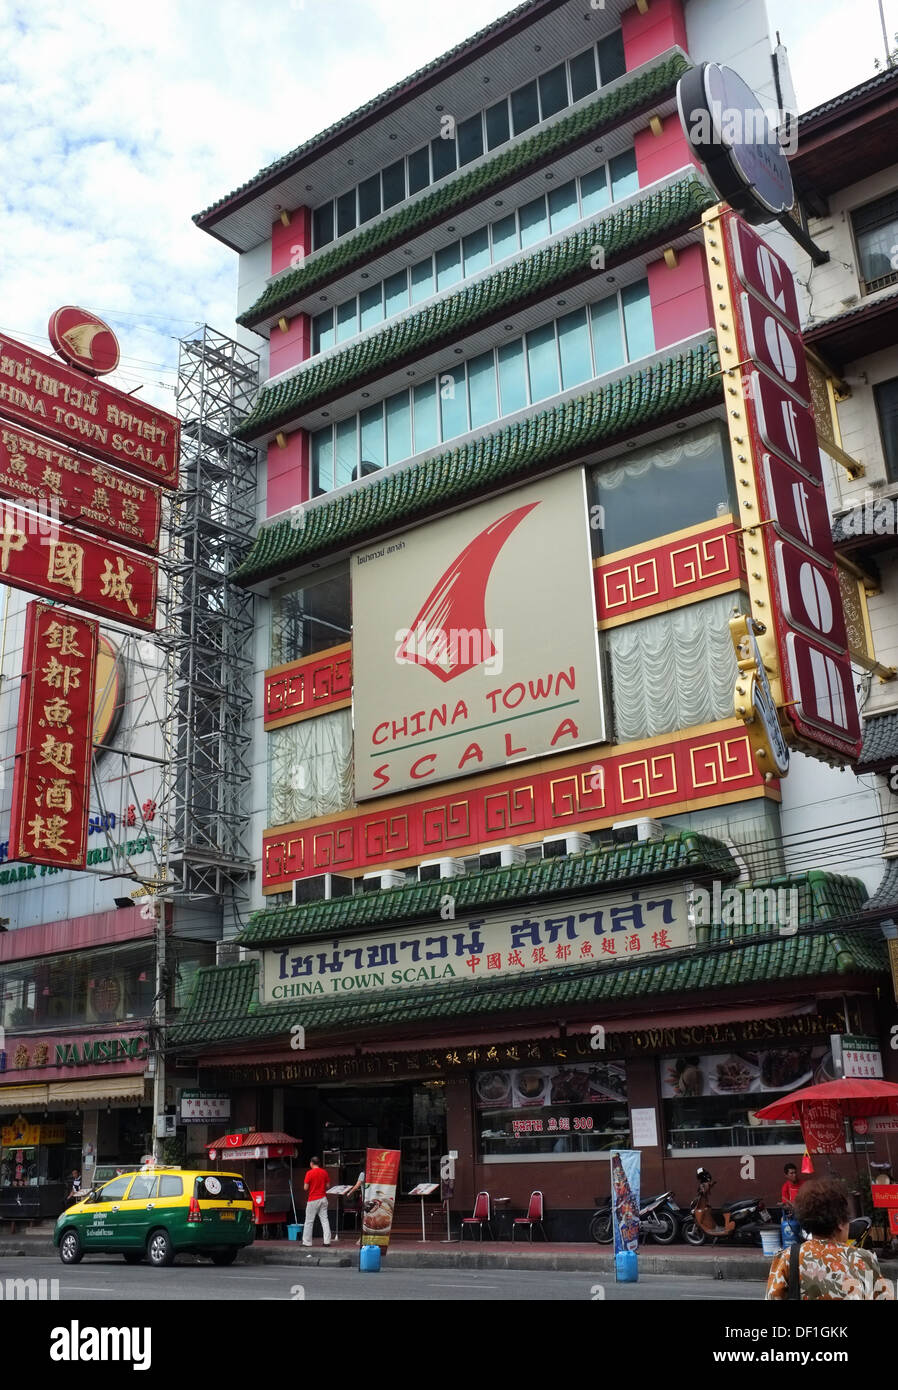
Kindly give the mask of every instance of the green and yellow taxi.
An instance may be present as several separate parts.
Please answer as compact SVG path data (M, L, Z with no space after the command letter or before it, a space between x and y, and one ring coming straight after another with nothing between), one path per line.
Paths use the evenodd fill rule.
M77 1264L85 1254L100 1252L121 1253L127 1263L137 1263L145 1258L156 1267L171 1265L177 1252L188 1251L209 1256L216 1265L232 1264L239 1250L254 1241L253 1199L246 1181L237 1174L156 1166L122 1174L94 1190L61 1213L54 1229L54 1243L64 1264Z

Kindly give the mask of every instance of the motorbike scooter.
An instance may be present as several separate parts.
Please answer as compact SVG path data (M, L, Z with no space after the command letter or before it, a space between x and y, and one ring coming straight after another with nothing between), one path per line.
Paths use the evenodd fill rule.
M690 1208L691 1214L683 1225L683 1237L687 1243L697 1246L724 1239L760 1244L761 1231L773 1225L771 1215L760 1197L747 1197L728 1203L717 1209L723 1217L723 1227L716 1226L710 1203L710 1192L715 1180L707 1169L698 1168L698 1193Z
M681 1220L689 1214L680 1210L670 1190L659 1195L646 1199L640 1206L639 1218L640 1226L640 1241L647 1236L661 1244L669 1244L677 1238ZM613 1240L612 1207L610 1198L603 1201L596 1197L596 1204L600 1208L590 1221L589 1236L600 1244L611 1244Z

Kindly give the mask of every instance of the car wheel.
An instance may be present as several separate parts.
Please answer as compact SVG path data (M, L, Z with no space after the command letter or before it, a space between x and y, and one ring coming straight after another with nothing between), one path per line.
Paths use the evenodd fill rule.
M61 1238L59 1246L60 1260L67 1265L73 1265L79 1263L83 1257L83 1250L80 1239L76 1231L68 1229Z
M234 1246L223 1250L217 1251L211 1254L212 1263L218 1266L224 1266L231 1265L235 1260L238 1253L238 1247Z
M141 1252L130 1251L123 1254L124 1261L130 1265L135 1265L141 1262L143 1255Z
M169 1266L173 1263L175 1252L173 1244L169 1235L163 1228L150 1233L147 1244L147 1256L151 1265L155 1267L164 1267Z

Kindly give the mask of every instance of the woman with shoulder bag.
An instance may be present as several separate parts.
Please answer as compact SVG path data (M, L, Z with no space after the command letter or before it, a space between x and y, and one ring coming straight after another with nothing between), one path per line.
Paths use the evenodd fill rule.
M795 1199L796 1217L810 1236L801 1246L791 1245L774 1258L768 1280L766 1300L887 1300L895 1298L889 1282L882 1276L876 1258L871 1251L848 1245L849 1212L848 1193L843 1183L835 1180L815 1180L803 1184Z

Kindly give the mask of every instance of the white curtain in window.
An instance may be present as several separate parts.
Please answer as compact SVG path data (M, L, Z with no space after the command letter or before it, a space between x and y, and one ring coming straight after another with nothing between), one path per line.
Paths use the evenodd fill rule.
M594 475L601 491L614 490L625 482L646 476L653 469L664 470L675 467L684 459L702 457L716 451L720 452L720 433L714 425L693 430L680 438L651 446L635 452L625 461L597 468Z
M353 773L351 710L342 709L272 731L269 736L269 825L282 825L347 809L352 803Z
M735 678L738 671L727 624L738 595L723 595L716 598L618 627L606 633L611 665L615 732L617 742L641 739L724 718L732 713Z

